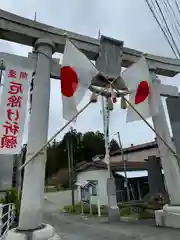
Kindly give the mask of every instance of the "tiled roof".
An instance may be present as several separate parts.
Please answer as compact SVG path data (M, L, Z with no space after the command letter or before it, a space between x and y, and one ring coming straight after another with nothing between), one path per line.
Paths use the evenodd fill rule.
M107 169L107 165L102 161L104 157L103 156L100 156L101 161L93 162L88 162L84 161L76 165L76 170L77 172L84 171L88 169L90 170L99 169ZM154 141L142 144L136 145L132 145L129 147L123 149L123 153L129 153L137 151L141 151L146 149L157 148L157 144L156 140ZM139 160L129 161L126 164L127 171L128 170L142 170L147 169L147 164L146 160L148 159L144 159L144 161L137 161ZM120 171L121 170L124 168L124 163L121 161L117 162L111 162L111 169L114 170ZM121 150L119 149L110 154L112 155L110 156L116 156L121 154Z
M145 150L143 149L157 148L157 142L155 141L151 141L153 142L150 142L142 144L136 145L132 145L126 148L123 148L123 153L129 153L131 152ZM121 150L119 149L111 153L111 156L113 156L121 154Z
M76 167L76 172L79 172L89 170L107 169L107 165L103 162L101 161L97 161L99 162L88 162L84 164L84 163L80 166L77 169ZM129 161L130 162L126 162L126 169L129 170L143 170L147 169L147 162ZM111 169L113 170L120 171L124 169L124 162L120 161L122 162L112 162L111 165Z

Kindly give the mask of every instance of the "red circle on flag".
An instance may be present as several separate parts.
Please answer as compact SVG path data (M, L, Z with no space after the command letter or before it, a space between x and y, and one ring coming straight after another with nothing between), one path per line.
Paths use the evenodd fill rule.
M63 96L68 97L72 97L76 91L76 90L78 86L78 78L77 74L73 68L69 66L65 66L60 69L61 88L61 93L62 91Z
M145 80L144 80L140 82L137 89L135 97L135 104L138 104L144 101L148 96L150 92L149 86L147 81Z

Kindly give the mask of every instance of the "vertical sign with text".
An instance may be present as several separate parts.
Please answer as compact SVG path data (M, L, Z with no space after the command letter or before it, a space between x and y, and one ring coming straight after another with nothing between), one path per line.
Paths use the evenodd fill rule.
M32 77L32 69L25 68L21 66L16 62L14 63L10 61L6 64L6 68L4 81L4 85L3 92L1 97L0 116L0 154L16 154L20 152L22 144L24 130L24 126L26 118L29 83Z

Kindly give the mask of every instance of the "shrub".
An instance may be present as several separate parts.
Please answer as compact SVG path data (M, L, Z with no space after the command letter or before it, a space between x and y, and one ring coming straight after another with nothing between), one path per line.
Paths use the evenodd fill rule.
M19 217L20 209L20 199L18 194L16 190L17 189L11 189L7 191L6 192L4 198L3 197L0 201L3 204L7 204L14 203L15 205L16 212L16 216L17 218Z
M132 216L137 215L135 216L139 219L150 219L154 218L154 211L156 207L153 205L149 203L129 203L125 204L121 204L119 205L120 211L120 216L124 216L122 217L128 216Z
M141 212L140 211L139 218L140 219L154 219L155 215L154 216L154 211L152 210L147 210L149 209L145 210Z

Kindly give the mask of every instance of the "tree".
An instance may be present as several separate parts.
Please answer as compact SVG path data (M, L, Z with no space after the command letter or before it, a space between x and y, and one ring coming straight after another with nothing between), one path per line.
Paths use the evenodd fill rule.
M105 152L105 147L104 134L103 134L98 131L96 132L88 132L83 135L84 154L84 159L87 161L92 161L92 159L95 155L104 154Z
M115 139L112 139L110 142L110 153L114 152L115 151L120 149L120 147L118 143Z
M72 144L73 148L73 160L75 166L78 162L85 161L90 162L95 155L102 154L104 155L105 151L105 147L104 134L100 133L99 131L95 132L90 131L83 134L75 129L72 129L64 135L63 139L59 142L58 143L55 139L52 144L50 144L47 150L47 155L46 174L46 178L50 177L54 174L60 169L64 168L68 168L68 149L67 145L68 141Z

